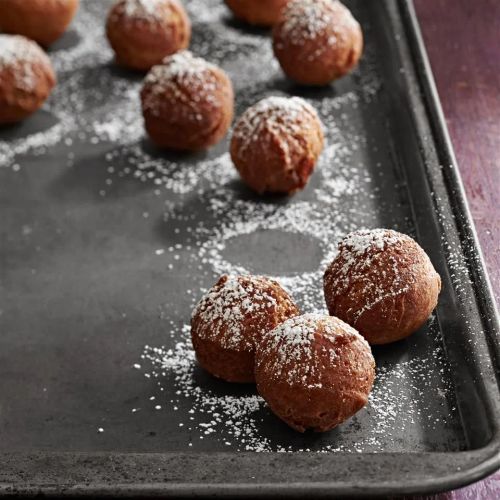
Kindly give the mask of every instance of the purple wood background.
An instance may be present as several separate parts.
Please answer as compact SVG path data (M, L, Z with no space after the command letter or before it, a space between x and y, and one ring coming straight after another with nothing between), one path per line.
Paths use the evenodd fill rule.
M500 307L500 0L414 0L422 31L465 188L468 200L487 266L496 301ZM439 500L500 500L500 471L485 480L465 488L427 498Z

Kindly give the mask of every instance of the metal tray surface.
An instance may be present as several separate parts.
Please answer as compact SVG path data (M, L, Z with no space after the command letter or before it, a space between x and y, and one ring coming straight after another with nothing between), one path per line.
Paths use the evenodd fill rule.
M235 84L237 114L267 95L300 95L320 112L328 143L307 189L292 197L256 197L240 183L228 157L228 139L207 152L193 155L158 152L144 136L138 97L142 76L115 67L104 37L102 22L110 2L85 1L71 30L50 51L60 82L44 109L21 125L0 129L0 444L0 493L69 495L284 496L358 496L431 492L466 484L499 467L499 324L410 1L346 1L364 27L367 48L357 71L325 89L304 89L287 82L273 59L268 32L236 23L220 1L186 0L193 23L192 51L224 67ZM230 385L213 379L196 366L189 340L189 317L194 304L222 272L248 272L272 275L287 287L304 311L324 310L321 276L341 236L361 227L391 227L414 236L428 252L444 283L439 305L431 321L410 339L374 350L379 372L369 406L333 432L297 434L274 417L251 385Z

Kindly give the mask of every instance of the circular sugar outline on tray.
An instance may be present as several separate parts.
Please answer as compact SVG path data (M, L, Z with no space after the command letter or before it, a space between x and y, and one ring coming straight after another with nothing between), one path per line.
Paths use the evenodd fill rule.
M299 273L314 272L323 258L323 248L320 242L315 236L298 232L291 232L283 229L261 228L249 233L242 234L225 240L226 247L222 252L228 261L238 261L253 274L262 275L277 274L281 276L293 276Z
M208 264L216 274L250 274L254 271L243 264L231 261L224 254L229 240L258 231L271 230L297 234L314 238L322 255L315 270L303 272L299 269L292 275L285 273L269 273L271 277L277 280L290 290L292 294L311 310L324 309L323 299L320 285L323 272L327 265L333 258L337 251L335 244L344 231L338 224L338 216L327 214L314 202L296 202L285 206L265 205L258 202L234 200L232 205L224 207L224 220L209 230L204 224L194 230L193 237L201 236L205 240L199 244L197 256L203 264ZM215 217L219 214L220 206L215 200Z
M60 143L70 130L73 130L75 122L73 118L69 115L64 113L56 113L50 108L42 108L42 110L49 114L55 119L48 128L32 132L12 140L7 139L3 140L0 137L0 168L12 166L15 162L17 156L29 154L38 155L44 154L48 149ZM34 114L31 119L35 118Z

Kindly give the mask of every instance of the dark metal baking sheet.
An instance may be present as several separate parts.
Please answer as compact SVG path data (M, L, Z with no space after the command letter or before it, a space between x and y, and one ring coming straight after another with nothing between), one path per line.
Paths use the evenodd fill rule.
M227 140L204 155L182 156L156 152L143 137L136 98L141 77L113 67L100 27L107 2L85 1L75 26L52 51L60 84L47 106L21 126L0 130L0 235L0 493L132 496L140 495L285 497L396 494L437 491L469 483L498 468L500 462L499 337L498 320L411 4L404 1L347 1L364 26L367 51L357 72L326 89L305 90L288 84L272 61L267 33L234 22L219 1L186 1L194 21L192 50L224 66L235 82L238 114L257 99L271 94L304 96L318 109L327 127L328 147L307 190L290 199L256 198L240 184L227 162ZM306 310L324 307L315 282L338 237L354 227L393 227L414 235L430 255L445 284L435 319L409 340L374 350L379 365L377 383L369 407L339 429L323 435L299 435L279 423L261 403L236 426L245 437L236 436L226 421L236 413L226 402L244 401L244 414L255 401L254 387L221 384L190 365L183 371L182 360L189 362L190 348L182 345L192 304L221 271L243 269L278 276ZM163 355L176 366L158 366Z

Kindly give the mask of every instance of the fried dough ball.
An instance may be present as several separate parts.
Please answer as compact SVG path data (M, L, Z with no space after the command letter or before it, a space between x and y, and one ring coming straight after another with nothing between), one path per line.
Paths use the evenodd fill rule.
M22 35L35 41L44 46L48 46L61 37L68 27L72 20L79 6L79 0L0 0L0 30L6 33Z
M348 419L366 405L373 384L375 373L375 362L369 345L358 332L337 318L325 315L307 314L291 318L263 336L262 342L257 346L255 372L258 391L276 415L297 431L303 432L308 429L321 432L330 430Z
M201 300L194 311L191 324L192 341L198 361L202 367L215 376L231 382L254 382L254 362L255 348L264 334L292 316L299 314L297 307L284 289L275 281L260 276L233 276L223 275Z
M232 160L244 182L257 193L282 193L291 194L305 187L323 148L324 139L321 121L313 107L301 98L295 97L290 98L273 96L262 100L244 112L235 125L230 148Z
M14 123L24 119L40 108L51 92L56 82L56 78L50 60L43 50L34 42L22 36L14 35L0 35L0 124Z
M225 0L226 5L228 6L236 17L252 25L263 26L272 26L279 20L282 9L285 7L290 0Z
M160 147L181 150L199 150L204 149L220 141L226 133L232 121L234 105L234 96L231 82L226 73L216 66L185 51L166 58L162 65L154 66L146 77L141 93L141 99L146 131L153 142Z
M339 244L339 253L324 273L324 293L329 313L343 320L358 330L370 344L385 344L405 338L420 328L427 320L437 304L441 285L441 280L424 250L410 237L392 230L382 229L356 231L345 237Z
M273 46L274 52L283 70L288 77L301 84L308 85L325 85L351 71L358 61L362 53L363 45L363 36L361 28L348 9L337 0L292 0L284 10L280 20L275 26L273 32Z
M188 17L181 3L177 0L118 0L111 9L107 17L106 31L108 39L116 55L117 62L123 66L138 70L146 71L156 64L160 64L165 57L187 48L189 44L191 35L191 25Z

